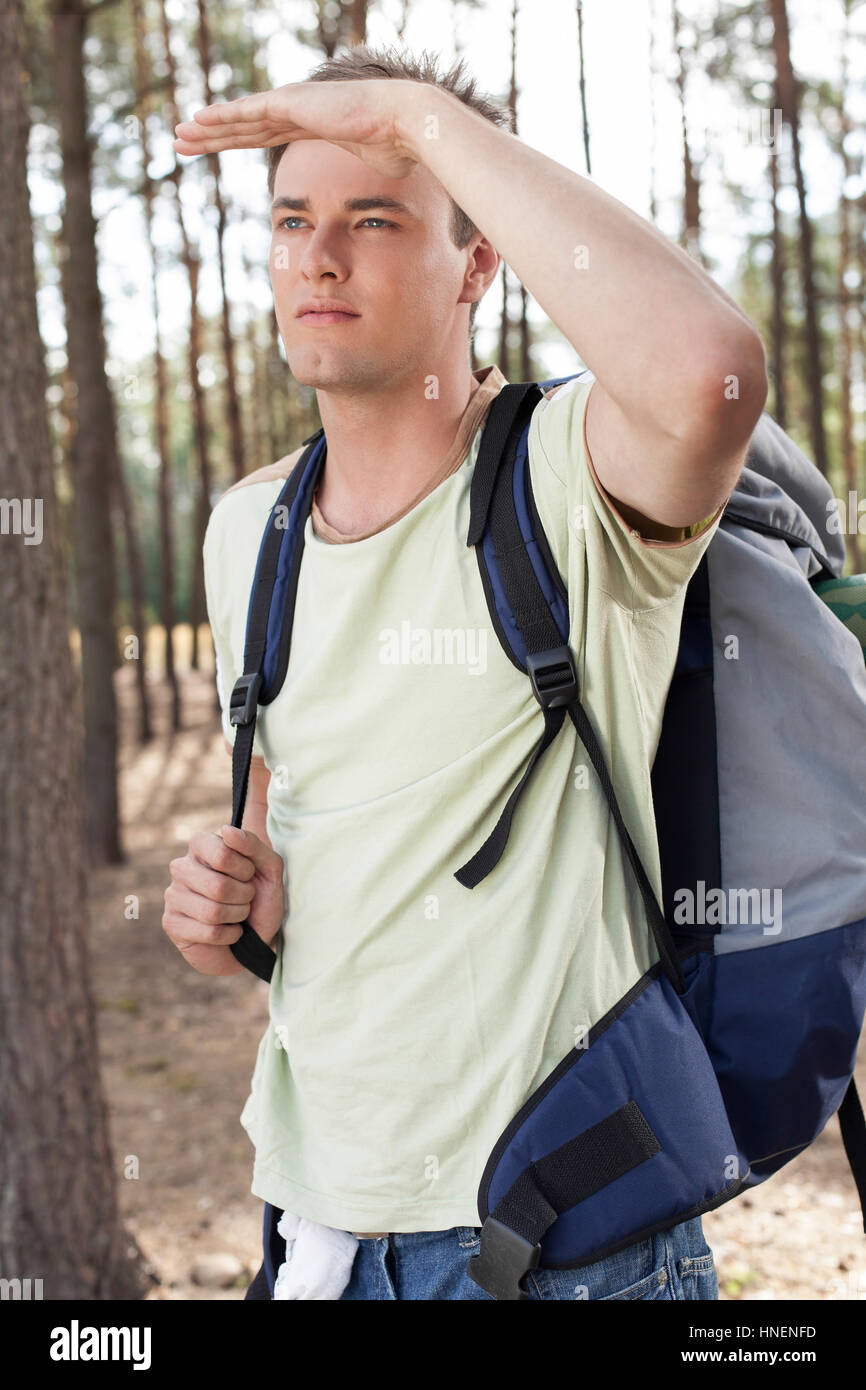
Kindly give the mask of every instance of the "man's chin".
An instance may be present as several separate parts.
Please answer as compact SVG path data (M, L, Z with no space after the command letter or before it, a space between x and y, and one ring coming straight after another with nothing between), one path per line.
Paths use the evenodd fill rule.
M388 378L387 364L378 362L356 352L334 351L327 349L311 350L286 354L290 373L299 384L317 389L333 390L375 386L379 382L385 383Z

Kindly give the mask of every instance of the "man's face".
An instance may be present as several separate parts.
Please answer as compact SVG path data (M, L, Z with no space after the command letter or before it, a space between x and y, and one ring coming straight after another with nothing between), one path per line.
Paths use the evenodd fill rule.
M396 179L377 173L356 156L324 140L293 141L283 154L276 173L271 220L270 272L277 321L291 372L300 383L330 390L381 390L397 377L425 371L458 341L465 352L466 309L459 310L470 249L458 250L450 236L451 201L440 182L419 163L406 178ZM328 298L352 307L357 316L337 321L296 317L304 301ZM384 206L346 207L346 202L383 196L405 205L405 210Z

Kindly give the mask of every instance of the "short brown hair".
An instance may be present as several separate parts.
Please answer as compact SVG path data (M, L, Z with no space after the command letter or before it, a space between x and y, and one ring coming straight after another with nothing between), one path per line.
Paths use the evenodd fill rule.
M388 78L429 83L450 92L465 104L496 125L512 131L511 111L478 90L476 81L465 69L465 60L461 58L445 72L439 72L439 55L423 50L418 56L394 46L378 49L363 44L353 46L324 61L309 74L308 81L373 80ZM458 204L451 198L452 211L450 231L453 242L461 250L479 230ZM268 192L273 197L277 167L288 144L267 148ZM477 300L470 307L469 330L472 335L478 304Z

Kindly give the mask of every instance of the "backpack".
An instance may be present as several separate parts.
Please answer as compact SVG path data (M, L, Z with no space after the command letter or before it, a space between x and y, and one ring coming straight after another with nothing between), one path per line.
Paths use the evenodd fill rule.
M679 648L651 776L663 891L659 904L625 824L598 739L582 705L569 635L566 585L557 570L532 496L527 445L530 418L543 390L574 378L506 385L489 408L471 483L468 544L475 548L493 630L511 660L527 674L545 719L539 742L492 832L455 876L469 891L493 870L505 849L519 797L539 759L569 717L593 764L642 898L657 955L654 964L530 1094L492 1149L479 1183L480 1248L467 1264L468 1275L495 1299L525 1299L523 1277L533 1267L577 1268L717 1207L766 1179L811 1144L836 1111L866 1221L866 1125L852 1075L866 1002L866 665L856 631L866 631L866 575L843 581L844 539L824 526L832 495L827 481L766 412L754 430L746 462L716 531L685 591ZM262 540L248 610L243 673L231 692L229 718L235 726L232 825L242 821L257 712L276 697L286 677L305 523L327 451L322 429L312 434L272 508ZM232 952L251 972L269 981L276 957L246 922ZM727 659L732 633L751 659Z

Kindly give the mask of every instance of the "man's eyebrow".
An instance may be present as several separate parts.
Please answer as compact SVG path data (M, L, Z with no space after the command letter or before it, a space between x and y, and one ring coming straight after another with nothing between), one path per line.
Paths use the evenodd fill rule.
M396 212L412 217L417 216L406 204L386 194L376 194L358 198L346 199L343 205L345 211L366 211L379 208ZM297 198L286 195L282 195L274 200L271 206L271 212L285 207L294 211L310 211L309 198Z

